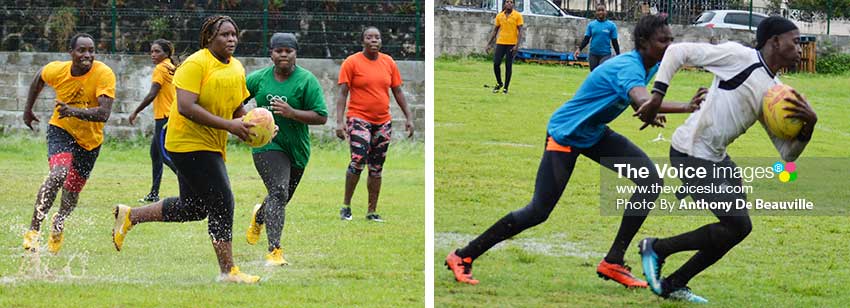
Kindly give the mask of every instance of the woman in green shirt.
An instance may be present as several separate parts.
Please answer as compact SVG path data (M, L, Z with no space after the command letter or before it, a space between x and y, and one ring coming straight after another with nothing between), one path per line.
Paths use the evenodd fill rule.
M267 266L286 265L280 243L285 217L285 208L292 196L304 172L310 156L310 138L308 125L318 125L325 124L327 120L327 110L321 86L315 76L309 71L296 65L296 61L298 45L296 37L290 33L275 33L270 40L270 55L273 65L251 73L247 78L247 87L250 93L249 99L254 97L258 108L266 108L274 112L275 124L279 127L279 131L269 144L253 149L253 157L256 168L268 190L268 194L261 204L257 204L253 209L251 223L246 233L246 238L249 244L257 244L264 224L268 234L268 253L265 257Z

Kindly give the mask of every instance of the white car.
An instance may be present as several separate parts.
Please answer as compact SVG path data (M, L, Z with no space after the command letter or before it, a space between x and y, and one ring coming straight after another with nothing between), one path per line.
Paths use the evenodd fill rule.
M750 11L732 10L712 10L702 12L692 25L697 27L720 28L747 30L755 31L760 22L764 19L768 17L768 15L752 12L752 21L750 22Z
M583 18L567 14L557 7L554 3L549 0L515 0L514 6L516 10L524 16L536 16L555 17L566 18L585 19ZM441 8L450 11L482 11L496 13L502 10L502 6L503 0L483 0L480 5L471 7L465 6L445 6Z

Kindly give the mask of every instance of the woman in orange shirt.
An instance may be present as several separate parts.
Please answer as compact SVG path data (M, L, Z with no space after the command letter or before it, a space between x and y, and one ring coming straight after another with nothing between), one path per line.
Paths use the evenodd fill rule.
M382 218L375 212L381 185L381 174L391 136L391 119L388 89L392 90L393 95L406 118L405 127L408 137L413 136L413 122L401 88L402 82L400 74L395 62L389 55L380 52L382 44L380 31L374 27L367 27L362 34L363 51L348 57L341 66L339 77L340 92L336 102L337 110L337 118L336 135L341 139L349 136L351 159L346 175L345 194L340 216L344 220L352 220L350 205L352 196L358 183L364 164L369 163L369 172L367 185L368 193L368 211L366 217L370 221L383 222ZM351 93L347 108L346 114L346 101Z
M176 174L176 170L170 159L164 154L163 135L163 128L168 121L168 116L171 106L176 98L176 91L172 81L174 73L178 64L173 58L173 46L170 41L163 39L157 39L151 44L150 51L152 61L156 66L153 72L151 87L148 94L128 118L129 123L134 126L137 115L153 102L154 110L155 129L152 140L150 150L152 165L152 184L150 192L143 198L138 201L143 202L154 202L159 201L159 190L164 163Z

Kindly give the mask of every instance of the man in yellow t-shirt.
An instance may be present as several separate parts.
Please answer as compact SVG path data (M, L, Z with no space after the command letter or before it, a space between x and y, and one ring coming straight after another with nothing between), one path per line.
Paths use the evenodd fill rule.
M69 43L69 53L72 61L54 61L44 66L36 75L30 86L23 118L26 125L32 129L32 124L39 121L32 110L38 96L46 84L56 91L56 105L47 129L49 173L37 194L34 211L29 230L24 234L23 246L26 251L37 251L40 236L39 231L43 220L50 209L61 186L63 190L59 212L52 216L52 227L48 241L48 250L54 253L58 252L63 242L64 221L75 208L81 191L91 173L103 141L103 127L110 115L115 92L115 74L106 64L94 60L95 47L93 38L89 34L81 33L74 36Z
M494 56L493 68L497 83L492 92L497 94L503 87L503 93L507 94L511 79L512 73L512 63L518 49L522 36L522 27L524 23L521 14L517 11L513 10L514 0L505 0L502 11L498 13L494 21L494 28L488 41L486 51L488 54L493 47L494 39L496 44ZM504 86L501 77L500 65L503 58L506 60L505 81Z
M117 250L121 250L127 233L135 224L155 221L178 222L208 220L208 230L220 269L219 281L242 283L256 283L260 277L242 273L232 260L232 233L234 202L233 196L224 162L228 131L245 141L251 133L250 128L253 124L242 122L240 118L246 113L242 103L250 94L246 86L246 77L244 67L233 55L237 44L239 31L235 22L228 16L209 16L201 29L200 50L188 57L177 70L173 79L177 95L177 104L171 110L166 136L165 147L178 172L179 197L166 198L143 207L133 208L120 204L114 208L115 220L113 231L113 242Z

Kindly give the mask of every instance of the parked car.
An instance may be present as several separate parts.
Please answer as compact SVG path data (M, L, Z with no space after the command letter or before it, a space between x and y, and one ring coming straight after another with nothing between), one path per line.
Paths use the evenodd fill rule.
M751 30L755 31L760 22L764 19L768 17L768 15L752 12L752 21L750 22L750 11L734 10L712 10L702 12L692 25L697 27L720 28L724 28L746 30Z
M584 18L571 15L564 12L549 0L515 0L515 10L519 12L524 16L540 16L566 18L585 19ZM503 0L484 0L477 6L444 6L443 9L451 11L481 11L497 13L502 9Z

